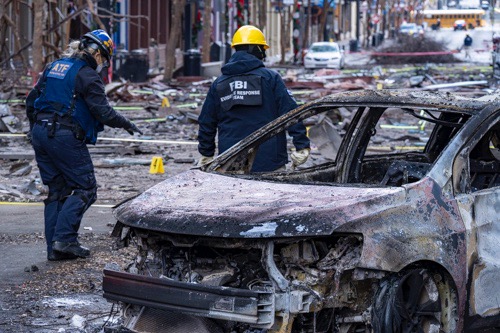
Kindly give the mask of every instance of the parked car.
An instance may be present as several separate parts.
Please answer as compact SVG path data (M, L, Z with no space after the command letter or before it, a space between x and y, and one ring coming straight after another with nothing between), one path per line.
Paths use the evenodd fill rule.
M424 34L424 30L422 26L418 25L415 23L402 23L399 29L399 34L401 35L420 36Z
M462 19L458 19L457 21L456 19L453 25L454 31L459 30L467 30L467 25L466 21Z
M108 265L104 272L103 289L105 299L120 303L125 327L135 332L154 331L151 325L170 327L169 332L341 332L462 332L466 329L477 333L484 325L500 327L500 243L500 99L486 98L475 99L444 93L407 90L364 90L331 95L303 105L263 127L217 157L209 164L169 178L115 208L114 214L118 221L112 233L123 244L137 247L137 254L127 267ZM302 168L266 173L249 173L259 144L300 121L308 125L313 148L310 161Z
M333 42L318 42L312 44L308 50L304 58L304 67L308 69L319 68L333 68L340 69L344 68L344 51L337 43Z
M490 5L489 3L490 2L486 0L482 0L481 3L481 8L484 10L488 10Z

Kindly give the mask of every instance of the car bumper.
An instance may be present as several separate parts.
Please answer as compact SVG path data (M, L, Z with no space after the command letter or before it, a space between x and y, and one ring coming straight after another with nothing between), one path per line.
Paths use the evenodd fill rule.
M118 301L131 304L204 317L248 323L255 327L270 328L274 322L274 314L275 308L273 291L266 290L260 291L223 287L206 286L192 283L186 283L117 271L104 268L103 289L105 298L111 301Z
M307 68L330 68L339 69L341 66L341 59L333 59L335 60L321 61L309 61L305 60L304 63L304 67Z

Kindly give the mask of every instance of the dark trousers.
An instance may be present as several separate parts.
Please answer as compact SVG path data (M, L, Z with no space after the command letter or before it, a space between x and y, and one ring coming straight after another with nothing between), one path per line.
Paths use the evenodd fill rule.
M93 164L87 146L83 141L77 140L71 130L57 126L53 137L49 138L46 124L35 124L32 130L32 143L43 183L49 187L49 193L45 203L44 217L45 221L45 234L48 254L52 251L52 241L71 242L77 242L79 228L84 212L95 202L97 188Z

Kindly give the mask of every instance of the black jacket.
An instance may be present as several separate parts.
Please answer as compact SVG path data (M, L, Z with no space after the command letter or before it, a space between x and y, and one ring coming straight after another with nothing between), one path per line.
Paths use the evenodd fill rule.
M199 119L198 151L204 156L213 156L215 152L215 137L218 132L218 150L219 154L223 152L253 132L282 115L298 106L278 73L264 67L263 62L256 57L244 51L238 51L233 54L229 61L222 69L222 75L213 82L205 101ZM251 171L257 172L277 170L288 162L288 158L285 131L264 142L259 148ZM309 148L310 142L306 135L306 128L300 123L288 129L289 134L293 137L293 142L296 149Z

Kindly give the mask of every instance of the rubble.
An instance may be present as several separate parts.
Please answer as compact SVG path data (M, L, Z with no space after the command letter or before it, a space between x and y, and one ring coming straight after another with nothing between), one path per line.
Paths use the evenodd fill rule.
M377 64L385 65L392 64L415 64L432 62L435 63L456 63L457 59L453 55L454 52L445 49L442 43L430 38L423 36L416 37L408 35L402 35L393 43L389 45L386 44L379 48L372 55L372 59L374 59Z
M155 79L140 84L123 81L115 82L106 86L111 101L118 110L136 123L144 131L144 135L131 137L124 130L108 128L101 134L96 145L89 147L93 159L98 185L98 205L113 205L137 195L163 180L193 167L199 158L197 150L197 118L212 79L203 77L176 80L169 86ZM84 301L75 305L62 305L56 302L64 296L86 300L102 297L102 269L107 262L117 261L122 267L134 257L126 249L116 250L106 235L92 234L92 230L87 230L81 241L96 250L91 260L79 260L51 265L48 271L32 271L31 265L26 264L31 278L27 283L5 290L6 299L2 299L2 308L22 314L15 318L30 332L41 332L48 327L65 329L72 332L98 332L100 325L109 318L111 306L93 301L88 305ZM26 86L17 87L7 94L0 94L0 106L2 122L5 126L0 128L0 202L28 202L40 205L47 194L47 188L41 183L33 151L26 138L28 127L23 101L30 88ZM418 67L412 66L376 66L372 68L347 69L342 71L306 71L301 68L279 69L286 78L286 84L300 105L338 91L376 89L381 85L388 88L405 86L410 88L410 78L416 76ZM481 96L493 91L480 86L460 86L455 82L468 81L483 81L482 69L471 66L465 70L459 65L444 67L436 66L427 73L432 79L426 78L416 90L436 84L457 84L454 89L466 95ZM419 127L409 128L403 122L388 124L393 127L394 135L388 138L387 149L391 149L391 142L408 140L416 145L425 137ZM22 235L13 240L0 233L0 243L5 244L44 242L41 229L37 235ZM329 120L333 115L311 124L310 135L331 136ZM148 172L153 156L161 156L165 164L165 174L152 174ZM331 147L326 140L325 145L312 152L311 159L329 158L327 151L332 150L334 154L337 147ZM352 110L341 107L341 117L346 127L349 122ZM79 326L71 326L72 321L80 320L78 316L86 320ZM50 313L49 319L40 319L38 312ZM0 319L0 331L8 325ZM212 279L224 278L222 273ZM2 117L13 117L6 120L7 126Z

